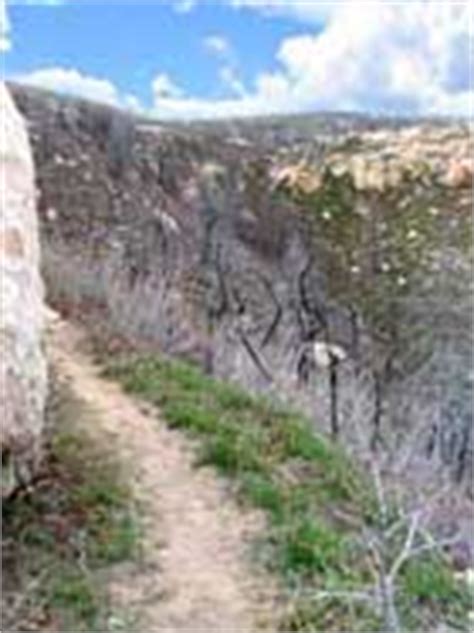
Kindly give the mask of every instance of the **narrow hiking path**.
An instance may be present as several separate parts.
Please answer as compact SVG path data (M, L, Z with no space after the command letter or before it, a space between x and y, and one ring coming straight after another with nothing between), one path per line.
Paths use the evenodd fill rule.
M269 627L270 589L246 559L246 544L262 526L258 513L242 512L229 497L224 485L210 468L193 468L194 453L191 444L179 432L173 431L112 382L101 377L99 368L83 350L84 334L69 322L57 321L50 333L50 354L57 371L68 380L72 389L94 413L95 427L88 430L94 440L113 452L130 479L133 493L139 504L143 528L143 555L139 570L126 571L111 583L110 590L112 605L139 614L141 631L232 631L245 633Z

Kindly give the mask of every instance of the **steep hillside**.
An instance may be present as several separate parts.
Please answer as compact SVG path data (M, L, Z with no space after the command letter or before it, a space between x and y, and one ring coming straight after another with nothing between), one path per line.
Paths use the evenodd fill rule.
M394 471L421 485L435 485L447 474L467 489L472 465L471 409L472 361L471 303L472 243L471 237L472 145L466 125L440 122L368 130L348 121L333 133L330 127L293 134L294 122L288 121L288 133L269 134L259 143L259 124L226 128L164 126L136 119L113 109L13 86L16 102L29 122L38 173L38 201L42 227L44 271L51 300L64 310L75 312L135 345L194 360L212 375L236 381L254 391L272 393L305 409L320 429L331 431L364 458L369 448L384 448Z

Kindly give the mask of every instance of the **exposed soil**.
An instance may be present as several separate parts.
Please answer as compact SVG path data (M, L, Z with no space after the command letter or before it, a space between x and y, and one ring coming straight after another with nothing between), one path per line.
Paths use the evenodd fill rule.
M144 535L142 559L139 568L124 568L110 584L111 604L139 616L140 630L155 631L230 631L248 632L271 627L271 607L273 591L268 580L254 569L248 555L248 544L262 527L261 517L256 513L244 511L233 503L225 484L211 469L194 467L195 452L191 443L179 433L169 429L156 415L127 395L114 383L101 377L99 368L87 354L84 335L77 327L59 320L51 331L51 357L59 373L68 379L73 390L95 413L96 426L89 430L96 441L101 442L117 456L131 482L132 490L139 504Z

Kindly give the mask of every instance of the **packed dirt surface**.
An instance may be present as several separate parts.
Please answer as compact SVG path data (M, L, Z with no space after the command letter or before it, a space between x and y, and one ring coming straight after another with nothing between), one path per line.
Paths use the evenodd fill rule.
M195 455L191 444L179 433L171 430L154 415L122 391L118 385L101 377L99 368L84 351L84 334L69 322L57 321L51 331L50 354L57 371L69 381L72 389L94 413L95 427L88 430L94 439L114 453L129 478L140 509L144 534L142 558L139 569L126 570L110 584L111 604L120 610L138 615L140 631L222 631L249 632L270 627L270 589L264 578L255 572L248 558L247 544L262 526L260 516L244 511L233 503L225 486L211 469L193 467Z

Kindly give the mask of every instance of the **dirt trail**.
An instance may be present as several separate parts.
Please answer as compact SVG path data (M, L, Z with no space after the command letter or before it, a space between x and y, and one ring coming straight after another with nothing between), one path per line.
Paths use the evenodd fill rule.
M113 604L140 614L140 630L154 631L252 632L262 627L268 629L269 590L245 560L245 549L249 539L260 527L260 520L252 513L244 513L229 498L224 486L210 469L193 469L193 451L187 440L150 415L133 399L125 394L116 384L101 377L98 369L84 351L83 334L71 324L59 321L51 332L51 356L60 373L70 381L72 389L95 413L96 426L91 431L94 438L113 451L129 474L143 517L143 563L138 571L126 572L110 586Z

